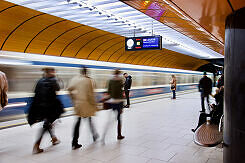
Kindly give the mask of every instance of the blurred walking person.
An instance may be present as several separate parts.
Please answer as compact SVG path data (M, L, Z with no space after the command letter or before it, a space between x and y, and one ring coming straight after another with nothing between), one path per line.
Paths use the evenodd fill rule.
M125 78L126 79L124 85L124 91L127 101L127 105L124 106L127 108L131 107L130 106L129 94L130 92L132 81L132 77L126 73L123 74L123 75Z
M106 103L110 105L109 108L111 108L116 112L117 122L117 139L120 140L125 138L121 133L122 127L121 116L123 109L123 100L124 102L123 95L123 89L122 91L123 85L123 81L121 77L119 76L121 73L122 72L118 69L115 69L113 78L109 80L108 87L108 94L110 99L105 102ZM105 136L108 129L109 125L107 124L105 131L102 137L102 142L104 143Z
M170 82L171 86L171 91L173 92L173 96L172 99L176 99L176 85L177 81L175 75L172 75L172 78Z
M198 87L199 89L200 94L201 92L201 105L202 109L201 112L205 112L205 105L204 103L205 97L209 108L209 95L211 94L212 90L212 81L208 76L207 78L207 74L205 71L203 74L203 77L200 79Z
M7 93L8 89L8 83L6 75L1 70L0 73L0 101L1 99L0 103L1 101L0 106L0 112L8 103Z
M88 68L84 67L81 70L81 74L72 78L69 84L68 89L69 92L74 105L74 109L76 114L78 117L76 123L74 127L72 145L72 149L74 150L79 148L83 146L82 145L78 143L79 135L79 130L81 119L82 118L87 118L89 121L90 128L93 136L93 140L96 141L98 137L98 135L96 131L91 117L95 115L95 113L97 110L96 104L93 87L92 80L87 74L87 69Z
M56 92L60 90L59 84L57 82L55 75L55 69L51 67L48 67L43 69L44 73L42 78L38 81L34 91L35 95L32 102L29 112L28 117L28 123L31 125L37 122L44 121L43 127L40 131L40 133L36 142L33 148L33 154L35 154L43 152L43 149L40 148L40 144L43 136L45 132L49 132L50 135L52 140L51 141L53 145L59 144L60 142L55 135L53 129L53 122L60 117L64 110L63 111L63 106L61 102L57 97Z

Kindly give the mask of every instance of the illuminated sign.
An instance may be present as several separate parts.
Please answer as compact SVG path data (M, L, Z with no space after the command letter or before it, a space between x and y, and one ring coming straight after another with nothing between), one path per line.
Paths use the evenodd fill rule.
M162 48L162 37L160 36L148 36L144 37L139 37L125 38L125 50L131 51L142 50L161 50Z

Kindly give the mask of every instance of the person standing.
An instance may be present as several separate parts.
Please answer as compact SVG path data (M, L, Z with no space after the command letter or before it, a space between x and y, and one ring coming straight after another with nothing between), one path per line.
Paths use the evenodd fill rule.
M1 101L0 106L0 112L8 103L7 93L8 89L8 83L7 78L5 74L6 73L4 73L0 71L0 101L1 99L0 103Z
M223 85L224 87L224 75L223 73L219 79L218 78L217 88L219 88L220 89Z
M79 130L81 119L82 118L87 118L89 121L90 129L92 133L93 137L93 140L96 141L98 137L98 135L93 124L92 119L91 117L95 115L95 113L97 110L96 104L93 87L92 80L87 74L87 69L88 68L84 67L81 70L81 74L72 78L68 87L68 89L69 93L74 105L74 109L76 114L78 117L76 123L74 127L72 145L72 149L74 150L82 147L82 145L78 144L79 134Z
M127 105L124 106L127 108L131 107L130 106L129 94L130 92L132 81L132 77L126 73L123 74L123 75L125 78L126 79L124 85L124 90L127 101Z
M171 88L172 93L173 91L173 95L172 99L176 99L176 91L175 93L176 89L176 83L177 81L175 75L172 75L172 79L170 83L171 85L170 84Z
M202 109L201 112L205 112L205 105L204 103L205 97L208 104L209 107L209 95L211 94L212 90L212 81L208 76L207 78L207 74L205 71L203 74L203 77L200 79L198 87L199 89L200 94L201 92L201 105Z
M51 141L53 145L59 144L60 142L55 135L53 131L53 122L60 117L64 110L63 111L63 106L61 102L57 97L56 92L60 90L60 88L55 77L55 69L50 67L43 69L44 73L43 77L38 81L34 91L35 95L33 98L33 101L30 108L28 116L28 123L31 125L37 122L44 121L43 127L40 131L40 133L36 142L34 145L33 150L33 154L35 154L43 152L43 149L40 149L40 145L42 138L45 133L45 132L49 132L50 135L52 139Z

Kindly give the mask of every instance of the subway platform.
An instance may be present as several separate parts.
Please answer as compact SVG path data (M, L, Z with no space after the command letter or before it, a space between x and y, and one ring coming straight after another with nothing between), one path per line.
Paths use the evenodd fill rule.
M48 134L44 136L41 146L45 151L40 154L32 155L32 148L41 124L35 124L34 126L24 125L0 130L0 163L45 163L49 162L58 163L78 162L85 163L176 163L223 163L223 151L220 146L212 147L202 147L195 144L193 140L193 134L190 130L197 125L200 107L200 95L198 91L186 94L177 94L177 100L172 100L169 95L160 95L154 100L147 99L143 102L132 104L130 109L125 109L122 117L123 123L123 133L125 139L118 141L116 138L116 123L114 113L109 110L105 111L99 111L94 119L97 130L100 135L103 131L109 119L110 127L104 144L99 140L94 143L88 127L88 122L84 120L81 122L79 143L83 145L82 149L72 150L71 147L72 133L75 117L71 116L65 117L56 122L55 132L57 136L61 141L60 145L52 146L50 141L50 137Z

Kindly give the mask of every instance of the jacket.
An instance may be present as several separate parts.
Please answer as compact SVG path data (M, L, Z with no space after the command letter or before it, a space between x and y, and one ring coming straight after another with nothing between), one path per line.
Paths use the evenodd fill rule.
M218 80L217 88L222 88L220 87L224 86L224 76L222 75Z
M127 90L131 88L132 81L132 77L130 76L128 76L125 81L124 86L124 90Z
M122 78L118 77L114 77L109 81L108 88L108 94L109 94L111 98L116 99L123 99L123 92L122 88L123 86L123 82Z
M8 90L8 83L5 73L4 73L0 71L0 112L2 109L3 108L8 104L7 92Z
M73 103L75 112L78 116L83 117L89 117L94 116L96 111L98 110L96 106L95 96L94 93L93 86L91 78L82 75L78 75L71 79L70 84L69 82L68 90Z
M200 92L201 92L202 95L207 96L210 94L211 94L212 90L212 80L206 76L204 76L204 77L200 79L198 87Z
M28 123L31 125L37 122L42 121L47 118L51 123L60 117L60 115L64 112L64 108L62 103L61 102L57 97L56 92L60 90L60 88L55 77L43 77L37 82L34 93L36 93L35 94L30 105L30 108L28 114Z
M173 78L170 83L171 85L171 90L176 90L176 80L177 79Z

